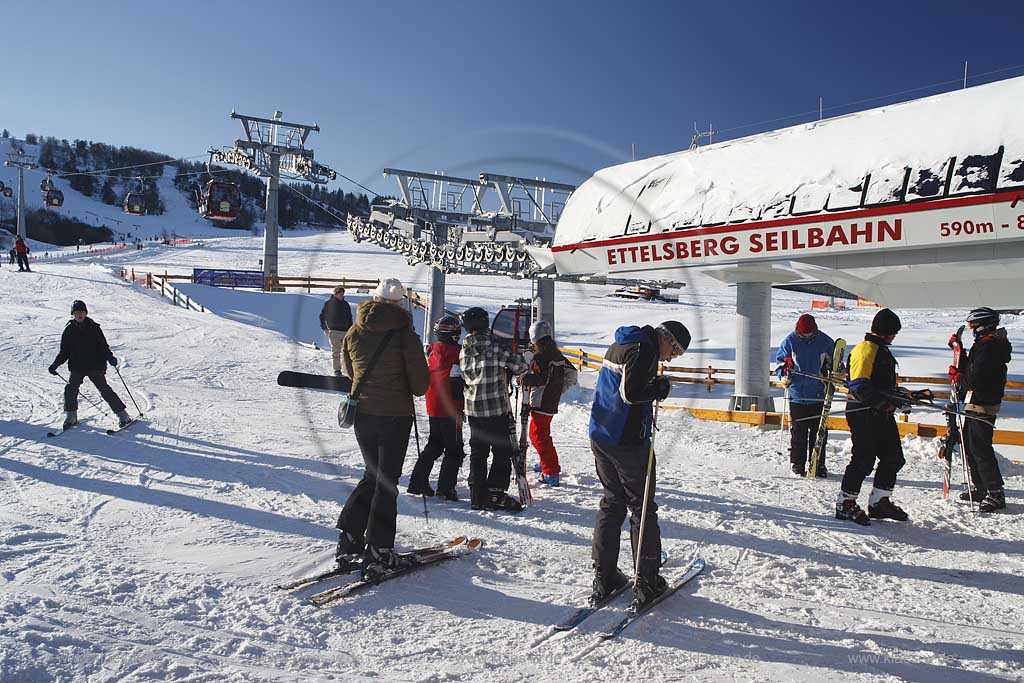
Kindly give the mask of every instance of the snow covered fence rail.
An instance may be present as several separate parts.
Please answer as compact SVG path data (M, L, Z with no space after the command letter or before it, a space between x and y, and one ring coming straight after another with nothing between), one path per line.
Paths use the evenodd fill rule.
M162 275L149 272L137 274L133 268L121 268L118 274L121 278L150 289L159 290L161 296L170 299L173 305L200 312L205 312L205 307L201 304L194 301L187 295L179 291L171 284L171 280L181 280L186 279L191 281L191 276L178 276L165 273Z
M663 403L661 407L668 410L683 410L700 419L747 424L759 426L782 426L790 422L789 417L780 413L760 411L735 411L697 408ZM735 380L715 376L718 375L735 375L735 369L707 367L703 368L691 368L661 364L660 371L674 383L705 384L709 392L714 384L733 385ZM901 436L940 437L946 435L946 426L909 422L903 414L897 425ZM561 352L581 371L590 370L598 371L602 368L603 358L580 349L560 348ZM994 444L1024 446L1024 432L995 429L993 439ZM1004 401L1024 401L1024 382L1008 381ZM898 377L900 383L949 385L949 378L918 377ZM849 432L849 425L844 417L829 417L829 429ZM936 398L948 398L948 392L932 392ZM780 382L772 381L772 386L781 387ZM839 387L839 391L846 391L844 387ZM698 377L687 377L687 373Z

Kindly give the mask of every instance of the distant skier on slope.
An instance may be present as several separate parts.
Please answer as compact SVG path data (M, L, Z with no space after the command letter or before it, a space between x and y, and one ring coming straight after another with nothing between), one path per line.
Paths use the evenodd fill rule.
M992 445L994 426L1002 401L1007 375L1007 367L1012 349L1005 328L998 328L1000 317L992 308L983 307L972 310L965 320L974 334L974 343L966 359L962 361L963 371L951 365L949 369L950 378L964 388L964 408L969 418L964 421L964 443L972 480L976 488L967 499L980 502L979 511L987 513L1006 507L1003 481Z
M788 387L791 414L790 459L792 472L800 476L805 476L807 463L813 449L825 396L825 383L810 377L789 374L789 370L814 375L818 375L824 365L831 366L835 341L819 329L813 316L805 313L799 316L794 331L787 335L779 346L776 357L778 378ZM825 454L822 449L815 474L819 478L826 478Z
M64 390L64 406L66 414L62 429L69 429L78 424L77 412L79 388L87 376L119 419L120 428L131 422L124 403L105 380L106 364L116 367L118 362L112 353L99 324L89 318L86 304L80 300L75 300L71 307L72 320L67 323L62 334L59 353L47 370L53 375L57 375L59 367L67 361L69 368L69 378Z
M388 278L379 283L371 299L358 305L355 323L344 339L342 353L347 375L352 378L354 393L358 389L358 406L354 424L354 431L366 468L362 478L345 503L336 525L340 532L336 555L339 565L349 564L353 555L364 554L363 575L368 578L377 577L408 562L394 552L397 516L398 481L401 474L415 413L414 396L423 396L429 384L429 373L420 340L414 329L411 316L401 304L405 291L398 279Z
M864 340L855 346L850 354L849 397L846 411L852 439L852 457L846 469L836 503L836 518L850 520L862 525L870 525L869 518L906 521L909 515L891 500L897 474L905 463L900 436L893 412L905 406L895 397L901 393L897 385L897 362L888 348L901 328L900 318L891 310L886 308L878 311ZM876 457L878 461L866 516L857 503L862 483L875 466Z
M570 373L575 380L575 371L560 351L552 336L551 324L541 319L532 324L529 331L531 346L530 370L519 379L525 393L525 398L530 411L529 437L540 458L540 484L556 487L560 485L560 466L551 433L551 422L558 409L560 399L565 387L566 377Z
M31 250L20 236L16 238L13 251L16 257L19 271L24 271L31 272L29 265L28 256Z
M522 503L506 493L511 481L514 452L518 446L512 439L514 419L509 398L506 371L517 377L528 371L529 366L521 354L512 352L498 343L489 332L489 316L483 308L473 307L462 313L462 324L468 333L460 354L460 364L465 381L465 409L470 428L470 471L471 507L477 510L502 510L516 513L522 510ZM493 457L489 472L486 463L492 451Z
M629 580L617 567L621 529L628 509L630 513L630 534L634 560L637 564L638 574L633 590L635 604L642 605L666 590L668 584L659 573L661 558L661 539L654 499L656 488L656 467L651 467L648 506L643 532L643 548L637 548L646 487L648 462L654 455L652 449L653 403L667 398L671 389L671 380L658 374L659 363L682 355L690 344L690 332L679 321L667 321L656 327L623 326L615 331L615 342L607 349L597 381L589 429L592 450L604 493L596 516L592 552L595 573L591 603L598 604Z
M332 295L324 304L319 316L320 326L323 332L327 335L332 351L332 368L336 376L343 376L344 370L341 360L342 344L346 334L352 323L352 313L350 304L344 299L345 291L344 287L338 286L333 289Z
M419 455L410 477L407 493L415 495L435 495L450 501L458 501L456 490L458 474L465 457L462 427L464 411L464 382L459 364L461 327L459 319L451 315L445 315L435 323L434 330L437 340L428 348L427 361L430 372L430 385L426 393L426 406L430 427L429 436L425 447ZM444 454L438 475L436 492L430 487L429 478L434 462Z

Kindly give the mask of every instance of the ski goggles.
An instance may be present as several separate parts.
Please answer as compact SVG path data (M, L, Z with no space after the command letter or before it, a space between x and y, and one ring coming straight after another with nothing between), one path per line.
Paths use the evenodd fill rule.
M666 339L669 343L672 349L674 358L685 354L686 349L682 347L673 335L666 327L659 325L657 329Z

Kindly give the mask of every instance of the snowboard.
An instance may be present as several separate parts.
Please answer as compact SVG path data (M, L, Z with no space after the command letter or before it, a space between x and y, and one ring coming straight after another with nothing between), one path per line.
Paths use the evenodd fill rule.
M342 376L313 374L291 371L283 371L278 374L277 382L280 386L331 391L344 393L351 391L352 383L350 378Z

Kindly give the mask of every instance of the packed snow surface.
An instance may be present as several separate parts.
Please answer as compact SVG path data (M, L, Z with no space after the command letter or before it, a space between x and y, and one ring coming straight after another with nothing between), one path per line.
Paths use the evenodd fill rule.
M912 521L860 527L833 519L832 504L850 449L848 434L830 435L827 482L790 476L778 432L697 420L681 412L662 412L658 437L658 510L672 575L697 555L707 559L706 572L612 642L599 642L594 634L615 617L603 612L570 634L555 636L550 627L585 599L591 579L589 538L600 491L586 437L593 374L584 374L555 420L553 431L565 475L560 489L534 489L535 505L519 516L470 511L463 469L459 504L428 500L429 520L420 498L400 495L398 546L413 547L461 535L486 539L482 550L319 610L303 600L312 590L275 591L271 584L331 565L338 509L361 475L362 461L352 432L336 427L336 396L277 387L275 377L281 369L330 372L315 318L327 291L279 295L183 286L208 312L188 311L112 275L114 268L186 274L193 267L257 268L259 239L208 239L202 247L145 249L34 265L34 274L0 269L3 373L0 402L0 682L224 681L534 681L1009 681L1024 678L1024 557L1022 448L996 447L1007 483L1008 510L975 518L964 504L943 500L935 441L908 437L902 442L907 458L895 496ZM601 354L617 326L676 318L690 326L695 341L684 365L734 366L734 290L697 277L676 305L606 299L610 287L558 285L556 311L560 343ZM81 401L82 427L51 440L45 434L61 419L61 382L47 374L73 299L83 299L111 342L121 373L146 419L114 437L103 432L114 420ZM387 252L334 235L290 235L282 239L281 275L396 277L424 292L430 274ZM906 311L894 351L903 374L943 376L950 357L945 342L965 311ZM483 277L450 277L449 306L457 311L478 303L492 311L529 291L529 283ZM817 313L822 330L855 343L867 329L873 308ZM804 295L775 293L772 340L778 343L810 301ZM677 387L672 403L724 407L728 393L693 385ZM999 428L1024 429L1020 404L1008 404ZM1010 315L1005 320L1012 342L1024 347L1024 324ZM112 387L136 410L117 374L109 372ZM1018 380L1024 372L1019 350L1009 372ZM420 401L420 437L429 429ZM625 535L620 567L629 567Z

